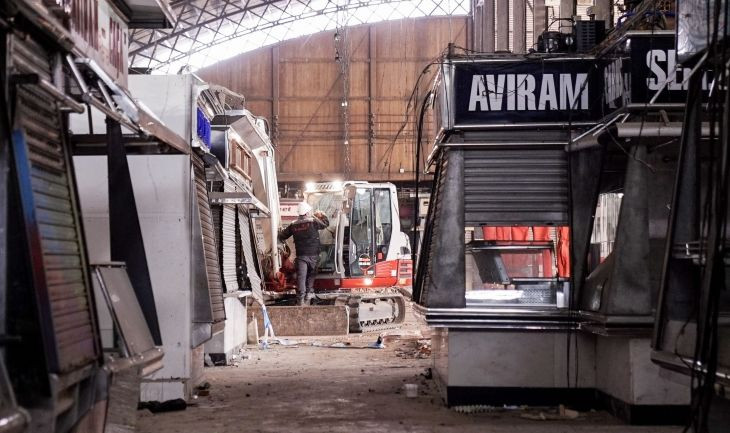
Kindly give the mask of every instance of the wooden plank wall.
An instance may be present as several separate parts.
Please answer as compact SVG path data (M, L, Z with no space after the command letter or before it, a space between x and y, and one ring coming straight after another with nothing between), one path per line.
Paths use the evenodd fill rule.
M342 103L344 91L340 64L335 61L334 30L287 41L240 55L197 72L204 80L224 86L245 96L248 108L255 114L269 118L273 127L272 135L278 151L279 181L284 182L343 179L345 167ZM453 42L458 46L467 47L469 38L468 17L430 17L377 23L347 28L345 39L349 48L348 130L351 161L351 179L368 180L413 180L415 119L412 115L398 139L394 141L397 132L405 120L407 102L421 71Z

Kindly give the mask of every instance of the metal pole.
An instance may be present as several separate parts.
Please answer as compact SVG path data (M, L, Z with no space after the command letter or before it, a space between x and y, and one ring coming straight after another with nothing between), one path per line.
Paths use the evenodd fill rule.
M497 34L496 41L496 51L509 51L509 0L496 0L496 30Z
M513 53L526 53L526 28L527 24L526 19L526 0L513 0Z
M495 50L495 0L484 0L483 13L482 11L483 34L482 51L489 53L493 53Z

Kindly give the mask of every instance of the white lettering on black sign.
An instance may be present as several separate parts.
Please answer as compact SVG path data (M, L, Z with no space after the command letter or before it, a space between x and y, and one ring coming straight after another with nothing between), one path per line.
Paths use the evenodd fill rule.
M678 67L676 59L676 50L653 49L646 52L646 64L650 71L650 75L646 80L646 85L649 90L658 90L665 86L665 90L672 91L687 91L689 84L688 76L689 78L692 68L686 68ZM702 86L703 90L708 90L709 81L707 72L703 75Z
M469 111L537 111L573 109L578 110L589 110L589 93L587 83L588 73L570 74L551 74L547 73L538 75L528 74L501 74L473 75L469 101Z
M604 69L604 99L609 108L616 108L621 107L630 102L631 82L631 72L623 72L623 58L618 58L608 64Z

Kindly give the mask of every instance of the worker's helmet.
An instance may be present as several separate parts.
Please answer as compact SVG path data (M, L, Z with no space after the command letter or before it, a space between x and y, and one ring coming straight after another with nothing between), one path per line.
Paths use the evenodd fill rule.
M302 202L298 204L297 212L298 210L298 215L301 216L305 215L312 211L312 207L306 202Z

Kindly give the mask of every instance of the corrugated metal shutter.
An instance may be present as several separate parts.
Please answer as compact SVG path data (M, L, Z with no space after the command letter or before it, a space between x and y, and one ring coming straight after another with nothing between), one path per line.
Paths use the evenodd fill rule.
M568 200L567 161L566 153L561 149L494 149L465 150L464 186L465 190L465 222L467 226L511 224L538 225L549 223L567 224Z
M211 210L205 182L205 173L203 161L197 154L193 154L192 158L194 169L194 180L200 216L207 275L213 318L214 323L225 320L225 312L223 298L223 291L218 252Z
M17 86L16 126L25 132L25 155L15 155L28 170L18 170L22 200L27 204L32 204L35 222L26 216L26 224L37 224L37 235L40 241L40 251L31 250L31 254L41 255L43 269L35 269L35 276L43 275L46 281L35 281L41 291L44 285L48 295L39 297L38 302L48 302L56 341L58 365L50 367L64 373L91 362L97 357L96 333L90 308L89 283L85 266L85 254L82 242L75 188L70 169L70 157L62 135L63 127L54 100L34 86ZM24 40L13 38L13 63L20 73L35 73L51 83L50 55L29 37Z
M258 273L255 261L257 257L254 250L251 239L251 226L249 218L246 213L239 209L238 214L240 229L241 242L244 256L247 275L255 299L263 302L263 296L261 284L261 279Z
M236 205L221 205L222 219L222 223L221 236L223 275L226 291L231 292L239 289L237 270L236 237ZM224 192L235 192L237 189L235 183L229 179L224 180Z
M215 233L216 245L222 245L222 206L216 206L210 206L213 223L214 231ZM223 263L223 256L222 251L223 250L219 249L219 263ZM220 188L213 188L213 191L220 191Z

